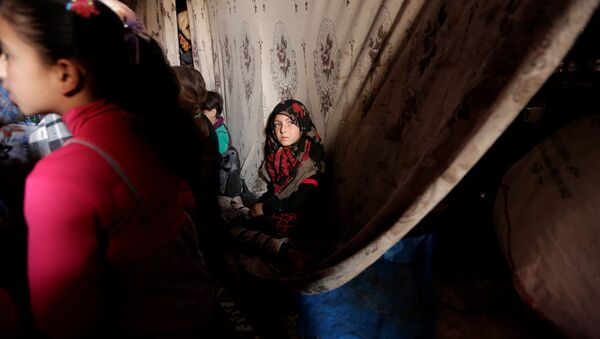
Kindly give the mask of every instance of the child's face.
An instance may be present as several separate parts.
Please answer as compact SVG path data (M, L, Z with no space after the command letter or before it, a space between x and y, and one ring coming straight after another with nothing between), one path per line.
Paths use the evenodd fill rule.
M27 114L46 113L51 111L57 97L51 93L56 93L57 84L52 75L52 67L43 62L38 52L27 42L21 38L4 18L0 17L0 40L6 61L0 64L0 74L4 74L3 85L10 94L10 99L17 104L23 113Z
M300 138L301 132L299 127L286 115L280 114L276 114L274 121L273 126L277 140L283 146L289 146L295 144Z
M210 110L202 110L202 112L209 120L213 124L217 122L217 112L214 108Z

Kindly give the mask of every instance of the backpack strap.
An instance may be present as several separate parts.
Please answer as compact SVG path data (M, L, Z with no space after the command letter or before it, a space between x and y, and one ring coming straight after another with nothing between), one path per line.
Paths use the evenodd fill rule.
M83 140L75 138L71 138L65 142L65 146L66 145L74 143L82 145L94 151L107 161L107 162L115 171L119 175L123 181L129 188L136 198L140 204L143 210L148 210L145 202L142 196L128 176L127 176L118 163L118 162L105 151L96 145L90 142Z

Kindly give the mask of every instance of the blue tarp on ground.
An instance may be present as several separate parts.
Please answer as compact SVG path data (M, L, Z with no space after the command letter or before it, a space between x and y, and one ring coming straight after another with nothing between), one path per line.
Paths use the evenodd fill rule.
M303 338L367 338L371 339L384 338L433 338L435 333L435 302L432 279L431 258L433 243L433 235L426 235L417 237L403 238L370 267L358 276L343 286L332 291L317 295L302 295L298 296L300 307L300 316L298 322L299 335Z

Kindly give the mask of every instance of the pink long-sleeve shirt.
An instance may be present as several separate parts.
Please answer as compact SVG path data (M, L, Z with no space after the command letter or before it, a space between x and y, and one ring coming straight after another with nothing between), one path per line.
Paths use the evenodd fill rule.
M109 103L99 101L65 112L63 119L75 138L91 142L112 156L139 191L151 215L147 215L139 200L105 159L88 147L74 143L68 144L41 160L27 178L25 196L25 215L28 227L28 273L34 322L42 331L52 335L76 334L78 329L93 327L111 311L106 309L107 287L106 267L119 270L154 252L177 234L185 220L184 207L190 204L190 196L184 183L167 169L139 135L135 128L138 118Z

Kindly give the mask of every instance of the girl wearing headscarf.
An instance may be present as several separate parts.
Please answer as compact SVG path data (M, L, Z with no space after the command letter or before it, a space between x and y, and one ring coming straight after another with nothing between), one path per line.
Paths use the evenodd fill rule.
M259 248L276 255L282 255L293 244L309 244L318 222L316 218L319 205L319 188L325 172L325 156L323 144L305 105L293 98L280 103L274 108L267 121L265 146L264 150L265 158L260 170L262 176L267 182L267 191L251 209L249 215L251 217L245 225L246 231L237 226L231 230L238 239L244 238L257 244ZM264 234L255 233L249 230L257 231Z

